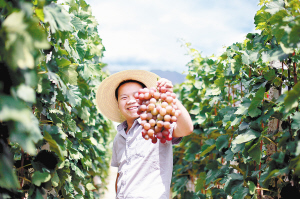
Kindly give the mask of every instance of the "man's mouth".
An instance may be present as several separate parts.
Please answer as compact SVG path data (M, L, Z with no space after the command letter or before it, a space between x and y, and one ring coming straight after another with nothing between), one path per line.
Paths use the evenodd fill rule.
M130 110L137 110L138 108L138 106L133 106L126 109Z

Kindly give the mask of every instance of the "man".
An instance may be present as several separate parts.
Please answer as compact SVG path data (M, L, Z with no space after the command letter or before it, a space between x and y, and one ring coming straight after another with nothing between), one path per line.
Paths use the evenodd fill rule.
M98 89L96 98L98 107L101 113L112 120L121 123L117 128L118 132L114 140L113 147L113 153L111 166L119 167L116 182L116 188L117 198L135 199L139 198L164 199L169 199L170 186L173 166L173 159L172 144L178 144L183 136L191 134L193 130L193 126L190 116L181 103L177 100L176 104L181 113L178 117L176 124L171 127L170 132L173 133L173 139L164 143L158 142L154 144L149 140L145 140L142 136L141 132L143 128L140 124L141 120L137 112L139 105L134 96L142 87L165 87L169 92L173 92L173 84L168 80L163 78L156 81L159 77L155 74L147 71L139 70L127 70L112 75L104 80L100 85Z

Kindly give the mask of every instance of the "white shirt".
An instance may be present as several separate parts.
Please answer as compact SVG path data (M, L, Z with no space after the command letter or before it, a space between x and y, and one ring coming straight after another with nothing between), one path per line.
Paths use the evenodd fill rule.
M141 134L142 127L140 124L140 118L133 123L131 128L126 134L124 129L127 127L126 121L117 126L117 130L118 132L113 143L113 152L111 166L118 167L119 178L117 184L117 194L116 198L121 199L169 199L170 188L173 166L173 156L172 143L175 144L179 143L182 138L176 138L163 144L158 140L157 144L152 144L151 139L145 140ZM170 132L174 131L172 127Z

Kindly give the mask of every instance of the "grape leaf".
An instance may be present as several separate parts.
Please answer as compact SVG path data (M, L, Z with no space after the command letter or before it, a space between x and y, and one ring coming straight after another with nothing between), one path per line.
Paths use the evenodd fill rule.
M251 103L249 102L242 102L242 103L238 105L238 109L237 110L234 114L239 115L245 115L248 111L248 109Z
M291 116L292 121L291 126L291 128L296 130L300 129L300 112L295 112L293 116Z
M36 102L36 98L34 89L24 84L21 84L17 87L17 91L16 91L19 98L23 99L24 101L34 103Z
M46 172L35 171L32 175L32 180L33 184L37 185L35 186L40 186L41 184L41 183L49 181L51 178L51 177L50 173Z
M74 16L71 21L71 23L72 23L76 30L80 31L84 29L87 25L86 22L85 22L79 18L75 16Z
M196 182L195 191L197 192L203 190L205 188L205 184L206 174L205 172L201 172L198 177L197 181Z
M275 71L276 70L272 69L271 70L264 74L264 78L269 81L271 81L275 79L276 77Z
M252 117L254 117L258 116L261 112L261 110L257 108L261 106L262 101L264 97L265 89L266 89L265 87L261 87L256 93L254 97L255 98L253 98L248 110L248 114Z
M50 25L51 32L54 33L58 31L71 31L73 30L70 22L70 18L69 15L63 8L56 4L53 3L46 6L44 6L44 16L45 16L44 20L46 24L48 22Z
M60 66L60 69L58 74L59 74L61 78L65 83L66 84L77 85L77 79L78 73L76 71L77 65L73 64L72 64L68 66Z
M51 180L53 187L57 187L59 184L59 177L56 171L55 171L54 175L51 179Z
M13 142L19 143L23 150L30 154L34 155L37 151L36 150L35 143L36 143L43 138L40 131L39 126L39 122L35 116L31 113L29 117L30 121L31 122L27 123L15 122L11 130L10 135L10 140Z
M234 199L238 199L245 198L245 195L246 197L249 191L249 189L245 187L238 187L237 192L234 193L233 198Z
M94 185L92 183L88 183L86 186L87 190L91 190L89 191L94 190L96 189Z
M13 189L20 188L20 184L19 184L17 176L14 170L12 169L14 165L13 164L13 155L9 150L8 146L2 141L4 140L0 140L0 152L1 150L0 157L0 172L1 176L0 181L0 187L8 189Z
M216 140L216 149L220 151L224 148L227 148L228 146L228 135L223 135L219 136Z
M85 176L83 172L82 173L81 169L78 168L80 167L78 167L73 163L70 164L72 170L76 173L76 175L80 177L80 178L84 178Z
M256 188L255 184L251 181L248 181L247 184L249 187L249 192L251 195L255 194Z
M250 128L247 132L239 135L232 141L232 144L239 144L247 142L256 138L260 136L260 133L251 129Z
M251 156L253 160L256 161L257 165L259 163L261 159L262 151L260 149L260 140L258 140L254 145L252 142L253 145L248 151L250 158Z
M50 150L55 152L61 160L64 160L64 156L63 155L60 147L57 143L47 131L44 127L44 139L48 142L50 146Z
M27 33L26 28L27 30L27 25L24 21L25 13L21 11L19 12L14 12L11 14L4 20L2 28L6 31L6 34L11 35L15 35L12 37L8 37L5 43L5 48L8 49L8 54L4 57L12 68L15 69L18 67L23 68L33 68L34 66L34 59L31 53L30 54L31 48L32 47L25 45L32 43L28 40L32 40L31 36Z
M201 152L200 157L202 157L213 150L216 146L216 144L214 144L210 146L205 149L205 150Z
M300 95L300 82L299 82L292 88L293 89L289 91L284 99L284 104L286 109L286 113L287 112L291 109L298 106L298 102Z
M279 1L275 1L268 3L268 4L265 9L265 11L271 13L272 15L283 9L284 9L284 1L282 0L277 0Z

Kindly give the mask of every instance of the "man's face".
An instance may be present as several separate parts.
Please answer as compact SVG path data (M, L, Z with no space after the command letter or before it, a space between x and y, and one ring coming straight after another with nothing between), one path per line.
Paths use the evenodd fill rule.
M143 87L139 84L135 82L129 82L120 86L118 92L118 106L120 111L122 115L126 118L127 122L132 122L137 118L140 116L137 113L139 105L134 97L134 94L138 92L138 90L142 88Z

